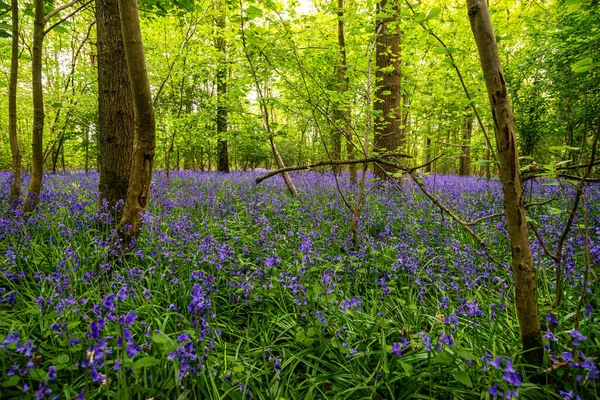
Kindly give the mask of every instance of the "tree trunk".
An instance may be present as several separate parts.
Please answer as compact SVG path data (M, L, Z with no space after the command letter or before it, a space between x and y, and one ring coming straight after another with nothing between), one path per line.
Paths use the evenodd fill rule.
M117 0L96 0L97 39L98 59L98 130L99 164L100 175L99 179L100 205L104 198L116 221L120 221L122 211L114 209L116 202L125 199L128 190L132 159L135 127L133 101L125 54Z
M220 58L217 70L216 82L217 90L217 112L216 116L217 134L217 171L229 173L228 148L226 134L227 134L228 114L226 105L227 87L227 75L228 69L227 65L226 44L223 31L225 28L225 13L224 4L220 1L219 6L218 15L216 19L216 35L215 42Z
M43 175L43 150L44 108L42 77L42 50L44 35L44 0L35 0L35 11L33 35L32 56L32 75L33 105L34 111L32 141L32 169L30 182L27 197L23 205L23 212L31 212L35 207L41 190Z
M351 160L355 159L354 146L352 142L352 133L350 125L351 114L349 106L346 100L346 94L349 89L349 79L347 75L347 57L345 40L344 13L344 0L337 0L338 30L338 43L340 55L340 63L336 69L338 82L341 86L341 94L342 100L336 109L334 116L334 120L339 121L337 129L341 129L337 137L334 136L334 159L341 159L341 135L345 136L347 159ZM352 164L348 166L350 183L357 183L357 174L356 165Z
M459 174L462 176L468 176L470 173L470 168L471 156L470 145L472 132L473 122L472 115L468 113L465 117L465 120L462 137L462 143L460 161L460 169Z
M400 91L401 72L400 67L400 57L399 0L383 0L377 5L376 44L376 85L376 98L374 103L375 119L374 127L375 131L374 149L379 152L384 149L389 152L396 151L403 141L401 125L401 115L400 111L402 97ZM377 165L374 171L376 176L381 179L389 178L388 172L395 172L394 167Z
M19 57L19 38L18 31L19 27L18 8L18 0L11 0L12 16L12 38L11 65L8 97L9 107L9 134L12 159L12 176L9 200L10 204L14 204L19 199L21 192L21 161L22 157L17 134L17 105L16 101Z
M134 147L130 177L123 214L120 225L125 230L123 238L126 251L132 247L131 239L137 239L142 225L142 214L146 209L149 199L150 186L152 177L152 169L155 150L155 122L153 102L147 73L137 4L136 0L118 0L123 40L133 100L135 120Z
M89 164L89 134L90 128L88 125L85 132L85 172L86 176L88 174Z
M486 1L482 0L467 0L469 18L477 46L493 116L501 178L504 195L504 205L512 255L512 268L515 290L515 301L525 359L529 364L542 365L543 353L537 304L536 274L533 263L527 225L515 129L515 122L499 57L497 45Z

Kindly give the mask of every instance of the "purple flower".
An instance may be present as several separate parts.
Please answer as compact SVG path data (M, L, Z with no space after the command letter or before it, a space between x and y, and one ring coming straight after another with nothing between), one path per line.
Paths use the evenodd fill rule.
M50 366L48 372L48 374L49 380L53 380L56 379L57 376L56 371L56 367L54 366Z
M587 337L583 335L578 331L577 330L573 330L569 333L573 340L573 344L574 346L578 346L580 343L580 341L584 341L587 340Z

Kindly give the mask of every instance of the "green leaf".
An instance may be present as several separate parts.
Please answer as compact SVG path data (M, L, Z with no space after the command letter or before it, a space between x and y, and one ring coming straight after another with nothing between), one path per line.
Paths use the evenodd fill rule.
M476 162L476 165L481 166L487 166L494 163L497 163L497 161L493 160L480 160Z
M34 369L29 372L29 376L33 379L39 381L48 381L49 377L48 378L48 373L42 369Z
M244 371L245 370L245 366L243 364L239 364L234 367L233 368L233 372L235 372L239 373Z
M412 374L413 369L412 365L408 364L409 363L405 363L401 361L400 360L400 364L404 370L406 372L407 376L411 376Z
M55 358L57 364L66 364L68 363L70 359L69 355L65 354L61 354Z
M167 345L172 343L171 341L166 334L156 332L152 334L150 338L151 338L152 342L159 344Z
M476 358L473 354L466 350L462 349L456 349L455 352L456 353L463 359L472 361L476 360Z
M433 361L436 364L446 364L444 365L450 364L454 361L455 357L451 354L446 351L439 352Z
M1 386L7 388L16 386L20 380L20 376L18 375L14 375L7 378L7 379L3 381Z
M415 22L420 23L425 22L427 18L427 16L425 13L421 12L420 12L415 15L414 20Z
M441 8L439 7L435 7L430 10L427 15L426 20L430 20L438 17L441 13Z
M554 215L561 215L563 212L563 210L556 208L553 207L549 208L548 212Z
M249 19L253 19L259 17L260 17L263 15L263 11L260 9L254 6L249 6L245 11L246 17Z
M468 387L473 387L472 381L468 373L464 371L458 371L453 373L454 378L460 383Z
M581 8L581 3L577 2L579 3L572 4L567 7L567 13L569 14L573 13L577 11Z
M153 357L149 356L139 359L133 363L133 368L134 370L139 369L145 367L151 367L158 364L160 362Z
M594 68L593 62L592 58L589 57L584 59L580 60L573 64L571 66L572 71L576 73L581 73L586 72Z

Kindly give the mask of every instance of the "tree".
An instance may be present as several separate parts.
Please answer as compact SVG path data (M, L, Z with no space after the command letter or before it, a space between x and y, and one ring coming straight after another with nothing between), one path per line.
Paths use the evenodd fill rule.
M133 101L125 52L118 5L117 0L96 0L98 83L98 123L99 181L100 205L105 198L110 211L115 213L115 221L119 221L121 216L120 211L114 208L117 201L125 199L128 190L133 150L135 123Z
M346 140L346 144L347 159L351 160L355 159L354 145L352 142L352 132L350 128L350 122L351 114L349 106L346 103L346 97L349 90L349 79L347 75L347 59L345 39L344 18L344 0L337 0L337 28L339 52L340 57L339 64L336 68L336 71L342 99L341 103L335 109L334 118L337 122L336 133L334 136L334 146L333 159L341 159L341 137L344 136ZM349 170L350 180L353 184L357 182L357 173L355 164L349 164Z
M141 229L142 223L142 214L146 209L149 198L153 162L155 151L155 119L153 102L147 72L137 4L136 0L118 0L119 11L128 72L131 86L135 119L134 144L129 184L124 207L123 215L120 225L123 230L124 244L128 250L132 244L132 239L136 239Z
M376 98L374 102L375 120L374 128L375 132L374 147L377 150L395 151L403 142L400 110L402 98L400 88L401 77L400 64L400 40L399 15L400 11L399 0L381 0L377 6L376 43ZM377 165L374 172L379 179L388 179L388 172L395 171L394 167Z
M35 207L41 191L43 176L43 165L44 161L43 148L44 117L45 119L42 74L43 43L45 35L50 31L62 23L89 4L90 2L85 3L65 18L61 19L46 30L44 30L47 22L55 15L79 2L81 0L74 0L67 4L56 8L45 15L44 10L44 0L35 0L34 5L35 10L34 15L34 23L32 49L32 75L33 97L33 107L34 111L32 141L32 172L27 196L22 208L24 212L31 212Z
M225 136L227 134L228 116L227 106L225 105L227 93L227 76L228 72L226 48L226 43L223 30L225 29L225 7L223 2L219 2L216 19L216 35L215 42L220 58L217 69L216 79L217 93L217 111L216 115L217 135L217 155L218 159L217 166L217 171L229 173L229 164L227 140Z
M12 29L11 52L11 63L9 87L8 99L9 103L9 131L10 145L12 157L12 179L10 189L9 203L14 204L20 196L21 190L21 154L17 132L17 85L18 73L19 51L19 31L18 0L11 0L12 16Z
M497 45L486 1L480 0L467 0L468 12L472 31L476 42L493 117L501 179L504 196L504 207L511 248L513 273L515 292L515 301L520 328L522 346L525 352L524 357L527 362L534 365L542 365L543 353L537 304L536 274L533 262L528 232L516 136L515 121L508 95Z
M35 0L34 5L35 9L32 50L32 74L33 96L33 104L34 112L32 142L32 170L29 187L26 199L23 205L23 211L30 212L34 209L41 190L43 175L43 156L42 147L44 123L44 109L42 79L42 50L44 34L44 4L43 0Z

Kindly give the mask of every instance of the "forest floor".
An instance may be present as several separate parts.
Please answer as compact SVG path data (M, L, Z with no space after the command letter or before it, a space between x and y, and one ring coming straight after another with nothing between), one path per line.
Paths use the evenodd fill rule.
M292 174L301 195L290 199L279 176L254 185L258 173L227 173L172 172L169 183L161 172L156 173L144 229L132 255L118 257L113 210L98 210L97 173L47 174L37 210L28 217L7 206L9 174L0 175L0 398L85 399L99 398L138 399L402 399L505 398L544 399L592 399L600 397L597 357L600 353L600 286L593 272L583 304L578 331L574 329L574 318L580 299L585 273L583 215L579 215L564 248L564 297L559 307L553 310L555 265L532 235L532 244L538 280L538 301L549 370L526 369L520 360L519 329L514 305L509 246L502 216L483 220L472 227L487 244L484 251L468 233L429 201L415 185L405 182L401 188L369 181L359 231L359 244L355 247L350 230L352 215L342 201L332 175L313 172ZM428 188L467 222L502 211L500 183L472 177L437 176L424 178ZM557 200L527 211L551 249L562 231L572 199L559 194ZM600 185L586 189L592 272L600 262ZM538 182L526 185L528 202L550 199L560 187ZM342 176L339 187L350 203L356 202L356 189Z

